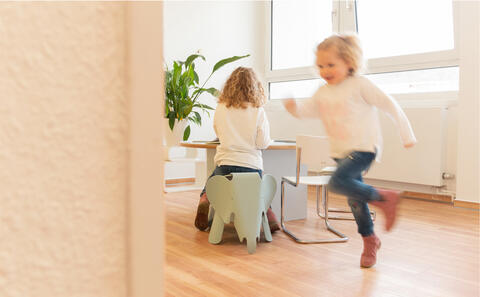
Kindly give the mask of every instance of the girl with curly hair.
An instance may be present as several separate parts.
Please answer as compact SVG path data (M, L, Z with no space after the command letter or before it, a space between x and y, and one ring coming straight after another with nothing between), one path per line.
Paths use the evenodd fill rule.
M220 143L217 147L214 161L216 167L211 176L218 175L227 175L233 172L257 172L261 177L263 168L262 149L266 149L271 142L269 123L263 107L266 102L265 91L252 68L238 67L228 78L220 95L214 118L214 129ZM195 220L195 226L200 230L206 230L209 225L208 218L209 202L204 188L200 195L200 199ZM271 208L267 212L268 221L272 232L279 230L279 224Z

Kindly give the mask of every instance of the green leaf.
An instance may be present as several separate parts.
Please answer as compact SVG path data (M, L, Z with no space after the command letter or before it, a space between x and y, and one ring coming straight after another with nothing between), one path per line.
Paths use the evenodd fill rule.
M194 70L193 72L194 76L194 80L196 84L199 84L199 79L198 75Z
M169 118L169 126L172 131L173 131L175 120L175 113L171 112L171 114L170 112L168 116Z
M196 111L192 113L194 114L194 116L189 118L190 120L199 126L201 126L201 115Z
M193 105L189 105L184 109L185 113L185 117L186 116L192 111L193 107Z
M172 86L175 87L178 85L180 74L181 76L181 67L178 63L174 62L174 66L172 78Z
M187 66L191 64L194 60L200 57L201 58L205 61L206 61L205 57L203 55L197 54L193 54L191 55L187 58L185 62L185 66Z
M190 66L186 72L186 76L188 79L188 83L187 81L188 86L194 86L195 84L195 75L194 71L192 67L191 68Z
M196 95L198 93L203 94L201 93L205 92L209 93L215 97L217 97L221 94L220 93L217 89L212 87L213 88L204 89L206 88L199 88L195 90L192 94L192 97Z
M186 100L180 104L179 105L177 111L177 118L180 120L184 118L187 118L193 108L193 104L187 100Z
M184 132L183 139L183 141L189 140L188 139L190 135L191 130L190 129L190 125L189 125L185 128Z
M182 85L181 83L180 89L181 99L186 98L188 97L188 93L189 89L188 88L188 84L184 83Z
M192 97L198 97L196 96L198 92L199 94L200 92L200 94L204 92L204 89L200 88L196 89L192 94Z
M201 109L208 110L213 110L215 109L205 104L197 103L196 102L193 106ZM206 111L207 113L209 112L207 111Z
M212 72L212 74L217 70L223 66L227 64L231 63L240 59L250 56L250 54L246 54L248 55L240 56L234 56L229 58L223 59L217 62L214 66Z
M167 81L171 79L172 75L172 71L167 71L169 70L165 71L165 78Z
M218 97L220 94L220 92L215 88L212 87L204 90L209 93L215 97Z
M201 116L197 111L195 114L196 121L198 126L201 126L202 118L201 120Z

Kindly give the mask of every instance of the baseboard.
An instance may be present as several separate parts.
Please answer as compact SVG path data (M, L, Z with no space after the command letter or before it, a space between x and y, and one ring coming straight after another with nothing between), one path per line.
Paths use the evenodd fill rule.
M453 204L454 202L452 197L448 195L433 194L416 192L410 191L405 191L403 192L402 193L402 198L407 198L420 199L430 201L442 202L447 203ZM311 194L315 194L315 186L308 186L308 193ZM469 208L473 208L472 206L468 206L468 207ZM467 206L461 206L463 207L467 207ZM338 196L342 196L340 195L335 195ZM331 195L333 194L332 192ZM456 200L455 203L457 202ZM477 206L478 208L478 203Z
M195 178L193 177L191 178L185 178L169 179L165 180L165 184L167 187L174 186L189 184L194 184L195 182Z
M467 208L480 210L480 203L476 202L462 201L455 200L454 202L454 206L457 207Z
M449 203L453 203L453 197L449 195L445 195L426 193L422 193L409 191L406 191L402 192L402 197L405 198L412 198L426 200Z
M408 191L404 191L406 192L402 192L402 198L420 199L422 200L436 202L449 203L455 207L459 207L477 210L480 210L480 203L476 202L463 201L453 200L453 197L448 195L431 194ZM310 198L314 197L316 191L315 186L308 186L308 194ZM341 197L343 196L333 193L329 193L333 197Z

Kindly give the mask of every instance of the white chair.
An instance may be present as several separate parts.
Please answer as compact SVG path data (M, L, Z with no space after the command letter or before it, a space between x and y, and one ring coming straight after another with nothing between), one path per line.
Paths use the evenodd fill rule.
M328 218L332 220L355 220L353 216L346 217L344 216L338 216L330 215L330 213L347 213L351 214L352 212L351 211L346 209L332 208L328 208ZM310 172L315 174L319 176L330 176L335 172L336 168L336 166L329 166L322 168L318 171L314 170L309 170ZM320 204L317 196L317 204L316 211L318 216L322 218L325 218L325 209L322 203L322 210L320 210Z
M351 210L346 209L334 208L328 208L328 218L331 220L355 220L355 218L351 215L347 217L345 216L340 216L330 215L330 213L335 213L352 214ZM322 176L330 176L336 171L336 166L329 166L325 167L321 167L319 170L315 168L309 168L309 172ZM325 216L325 208L322 207L321 212L319 204L318 197L317 198L317 206L316 210L319 217L324 218ZM375 221L376 217L376 213L373 209L369 211L373 221ZM328 162L323 160L320 164L323 166ZM322 140L325 142L327 139ZM324 144L328 146L328 144Z
M335 167L328 167L329 151L328 139L323 136L312 136L300 135L296 137L296 175L292 176L282 177L281 186L281 224L283 231L299 243L319 243L342 242L346 242L349 238L329 225L329 211L331 211L328 206L328 194L327 187L331 174L335 169ZM285 191L285 183L298 188L299 185L316 186L316 196L317 214L323 218L326 226L329 231L341 238L332 238L316 240L311 240L301 239L297 236L285 226L285 206L286 202ZM313 171L317 171L321 175L313 176L301 176L300 169L302 164ZM322 200L323 210L322 214L319 209L320 200Z

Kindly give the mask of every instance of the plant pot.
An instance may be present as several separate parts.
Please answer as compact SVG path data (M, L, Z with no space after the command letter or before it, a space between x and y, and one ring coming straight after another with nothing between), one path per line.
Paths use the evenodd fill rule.
M180 121L176 120L175 121L173 132L170 128L169 125L169 121L168 119L164 119L164 145L168 147L177 146L178 146L183 139L183 137L184 131L188 123L188 121L184 119Z

